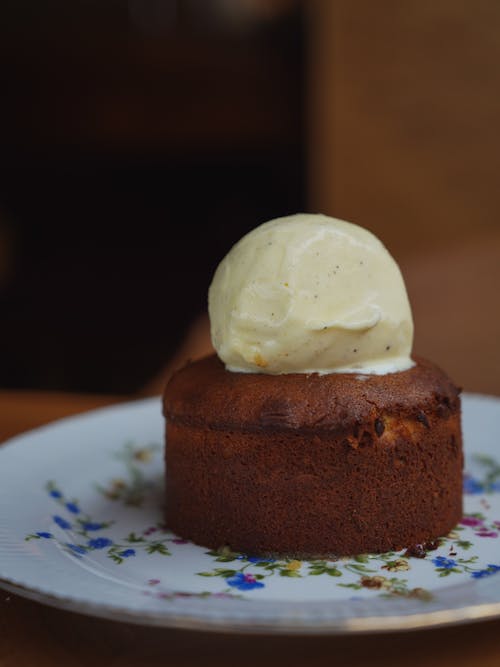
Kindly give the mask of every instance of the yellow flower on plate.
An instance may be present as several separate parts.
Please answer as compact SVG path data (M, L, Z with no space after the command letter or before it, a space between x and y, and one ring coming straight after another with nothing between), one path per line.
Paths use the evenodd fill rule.
M385 569L391 572L398 571L406 571L410 569L410 565L407 559L400 558L389 562L382 566L382 569Z
M146 449L139 449L134 452L134 459L135 459L141 462L146 463L150 461L152 457L152 454L150 450Z
M293 560L286 564L285 568L288 570L295 571L301 568L302 564L302 562L298 560Z

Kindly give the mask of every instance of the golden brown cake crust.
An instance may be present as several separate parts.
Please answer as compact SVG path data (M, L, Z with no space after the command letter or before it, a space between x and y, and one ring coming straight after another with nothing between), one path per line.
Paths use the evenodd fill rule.
M462 508L462 449L459 389L432 363L419 359L417 365L408 371L382 376L364 376L351 374L270 376L227 372L215 356L187 366L173 377L165 391L164 410L167 420L167 525L178 534L210 548L225 546L248 553L301 557L315 557L395 550L432 540L447 533L460 520Z
M425 419L425 409L437 410L443 416L456 411L459 405L459 390L443 371L429 361L417 357L415 366L406 371L383 375L364 375L360 373L302 374L275 375L227 372L216 354L182 368L170 381L164 394L164 415L181 423L233 430L271 430L337 431L350 428L357 423L364 423L379 412Z

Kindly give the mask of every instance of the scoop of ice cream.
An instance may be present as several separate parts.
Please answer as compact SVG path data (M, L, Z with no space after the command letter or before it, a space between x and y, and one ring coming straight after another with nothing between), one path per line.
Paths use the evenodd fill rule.
M217 268L209 290L209 310L213 346L228 370L238 372L262 372L272 374L350 372L381 374L405 370L414 365L410 358L413 335L412 315L403 279L396 263L382 243L369 231L356 225L323 215L299 214L270 221L254 229L235 244Z

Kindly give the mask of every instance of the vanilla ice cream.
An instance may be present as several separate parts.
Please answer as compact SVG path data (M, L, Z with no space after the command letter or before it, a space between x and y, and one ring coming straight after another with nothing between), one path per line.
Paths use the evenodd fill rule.
M213 346L228 370L238 372L255 372L271 374L353 372L365 374L382 374L405 370L414 365L410 357L413 338L413 321L405 286L398 266L385 247L372 233L356 225L323 215L298 214L269 221L253 230L236 243L217 268L209 290L209 310Z

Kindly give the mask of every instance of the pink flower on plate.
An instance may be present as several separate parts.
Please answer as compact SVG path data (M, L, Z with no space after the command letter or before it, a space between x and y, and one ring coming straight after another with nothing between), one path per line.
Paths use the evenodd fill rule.
M476 517L469 516L465 516L460 520L460 524L467 526L473 527L480 526L483 524L483 520Z
M189 541L181 538L175 538L171 540L173 541L172 542L176 544L187 544L188 542Z
M480 530L475 533L477 536L494 538L498 537L498 533L494 531Z
M156 585L160 583L160 580L158 579L151 579L147 581L148 585L152 586Z

